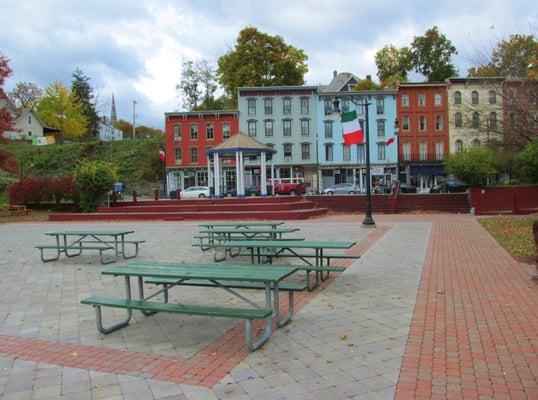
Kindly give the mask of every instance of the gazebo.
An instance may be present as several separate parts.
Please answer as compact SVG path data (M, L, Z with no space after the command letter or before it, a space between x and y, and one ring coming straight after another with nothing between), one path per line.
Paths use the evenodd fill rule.
M214 181L214 193L217 198L222 197L221 188L221 159L227 157L231 158L235 156L236 178L237 197L245 197L244 178L244 157L260 156L261 160L260 166L261 196L267 196L266 155L276 153L276 150L242 133L239 133L232 136L218 145L206 151L207 159L208 177L209 187ZM272 182L274 182L274 165L271 157L271 174ZM213 163L211 163L211 156L213 156Z

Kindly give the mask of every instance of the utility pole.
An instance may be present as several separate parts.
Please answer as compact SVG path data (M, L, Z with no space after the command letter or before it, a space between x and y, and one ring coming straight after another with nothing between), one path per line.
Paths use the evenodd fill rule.
M133 127L132 138L135 139L135 134L136 120L135 107L137 103L134 99L133 102Z

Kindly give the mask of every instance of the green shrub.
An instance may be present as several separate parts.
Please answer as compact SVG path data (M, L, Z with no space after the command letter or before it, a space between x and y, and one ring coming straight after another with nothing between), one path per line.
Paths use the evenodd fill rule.
M536 139L529 144L516 156L515 171L516 175L522 182L527 183L538 183L538 139Z
M84 161L79 164L75 171L75 181L80 191L80 202L79 207L84 212L95 212L97 208L103 201L107 193L113 189L113 185L117 180L117 168L114 164L104 161Z
M445 168L447 172L454 175L459 179L472 186L482 186L486 184L488 177L496 173L496 162L495 157L491 149L484 147L478 148L469 148L459 153L451 154L445 162Z

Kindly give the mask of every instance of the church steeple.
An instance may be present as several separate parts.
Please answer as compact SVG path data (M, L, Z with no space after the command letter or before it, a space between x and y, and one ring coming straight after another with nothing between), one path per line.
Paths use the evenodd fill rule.
M117 117L115 103L114 94L112 94L111 112L110 120L111 122L112 123L116 121L117 121Z

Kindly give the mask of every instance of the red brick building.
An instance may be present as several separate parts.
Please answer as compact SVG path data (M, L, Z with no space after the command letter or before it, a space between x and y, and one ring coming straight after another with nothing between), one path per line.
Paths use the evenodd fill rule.
M238 132L239 127L237 110L223 110L221 111L179 112L165 113L165 144L167 179L167 192L184 189L191 186L208 186L207 173L207 160L205 152ZM235 185L235 169L233 161L226 161L231 164L228 170L225 163L223 168L225 182L231 186Z
M406 83L399 86L397 96L397 116L399 123L399 149L400 179L404 182L416 185L420 189L426 189L433 186L438 182L445 179L445 173L443 167L443 161L449 151L449 134L448 107L445 83Z
M524 146L530 139L538 136L538 84L535 79L529 78L523 78L509 77L505 79L503 87L503 125L501 133L502 138L509 141L516 147Z

